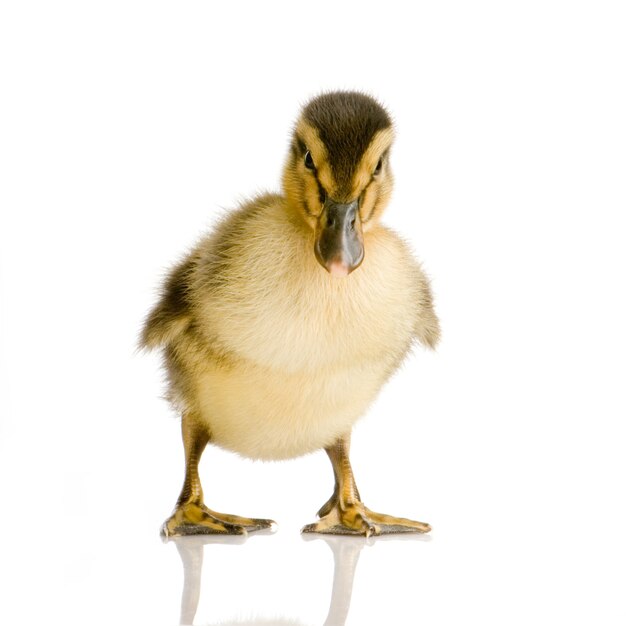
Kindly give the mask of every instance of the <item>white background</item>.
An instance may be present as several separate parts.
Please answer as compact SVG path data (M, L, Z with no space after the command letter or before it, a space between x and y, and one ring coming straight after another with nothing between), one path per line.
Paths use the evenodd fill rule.
M1 411L0 430L0 621L4 624L177 624L183 570L174 544L161 545L157 530L176 500L183 472L179 425L163 400L158 356L135 353L136 336L165 271L225 209L261 189L277 189L289 135L301 104L325 88L358 88L376 95L392 112L398 132L392 162L398 184L384 221L409 239L433 281L444 338L436 354L417 350L355 430L352 459L362 496L372 509L431 522L430 541L378 541L362 547L347 624L623 624L625 576L624 421L626 148L626 23L620 2L311 2L307 3L5 2L0 10ZM304 542L298 532L330 494L333 474L324 453L278 464L253 463L210 448L201 467L207 503L218 510L277 519L279 534L252 538L243 545L207 545L197 625L248 619L250 623L323 624L328 609L333 575L332 554L322 540Z

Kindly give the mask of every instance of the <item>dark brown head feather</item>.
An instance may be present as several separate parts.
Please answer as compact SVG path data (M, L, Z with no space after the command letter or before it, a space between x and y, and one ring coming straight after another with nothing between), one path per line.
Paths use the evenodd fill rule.
M321 140L326 147L330 164L336 181L340 188L349 187L352 176L362 156L376 133L392 125L391 119L385 110L375 99L362 93L338 91L323 94L310 101L303 110L303 118L318 131Z

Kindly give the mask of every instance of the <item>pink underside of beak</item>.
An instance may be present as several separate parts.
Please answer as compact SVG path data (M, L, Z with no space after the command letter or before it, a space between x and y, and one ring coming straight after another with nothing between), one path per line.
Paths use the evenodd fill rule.
M349 274L349 270L347 266L340 261L333 261L328 268L331 276L338 278L345 277Z

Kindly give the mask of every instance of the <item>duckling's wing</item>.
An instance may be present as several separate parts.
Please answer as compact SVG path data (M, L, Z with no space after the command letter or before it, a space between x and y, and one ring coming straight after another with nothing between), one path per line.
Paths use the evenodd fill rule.
M423 346L433 349L436 347L440 337L440 327L439 320L434 310L433 297L429 280L418 264L417 271L417 301L414 336Z
M150 349L169 344L188 328L191 321L190 302L189 294L191 277L195 264L195 260L191 254L171 270L163 286L161 298L145 320L140 340L140 347Z

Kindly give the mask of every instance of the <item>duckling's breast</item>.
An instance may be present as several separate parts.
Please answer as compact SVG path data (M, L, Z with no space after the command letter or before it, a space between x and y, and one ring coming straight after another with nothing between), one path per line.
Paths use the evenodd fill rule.
M197 383L200 406L216 443L250 457L275 459L297 456L328 445L347 432L367 408L409 348L414 333L415 289L412 260L404 258L401 243L386 231L366 239L365 258L361 266L346 278L333 278L315 260L312 238L290 230L287 222L269 229L269 218L258 223L245 248L233 256L226 275L201 311L202 327L209 328L224 349L235 357L229 365L209 366Z
M391 355L405 352L414 332L416 304L415 264L398 239L384 228L366 239L365 257L361 266L346 278L334 278L315 260L313 234L300 233L279 212L249 225L251 232L242 238L246 242L233 255L221 281L199 314L204 318L201 326L208 329L227 350L246 360L286 372L314 371L329 366L351 366L362 361L385 360Z

